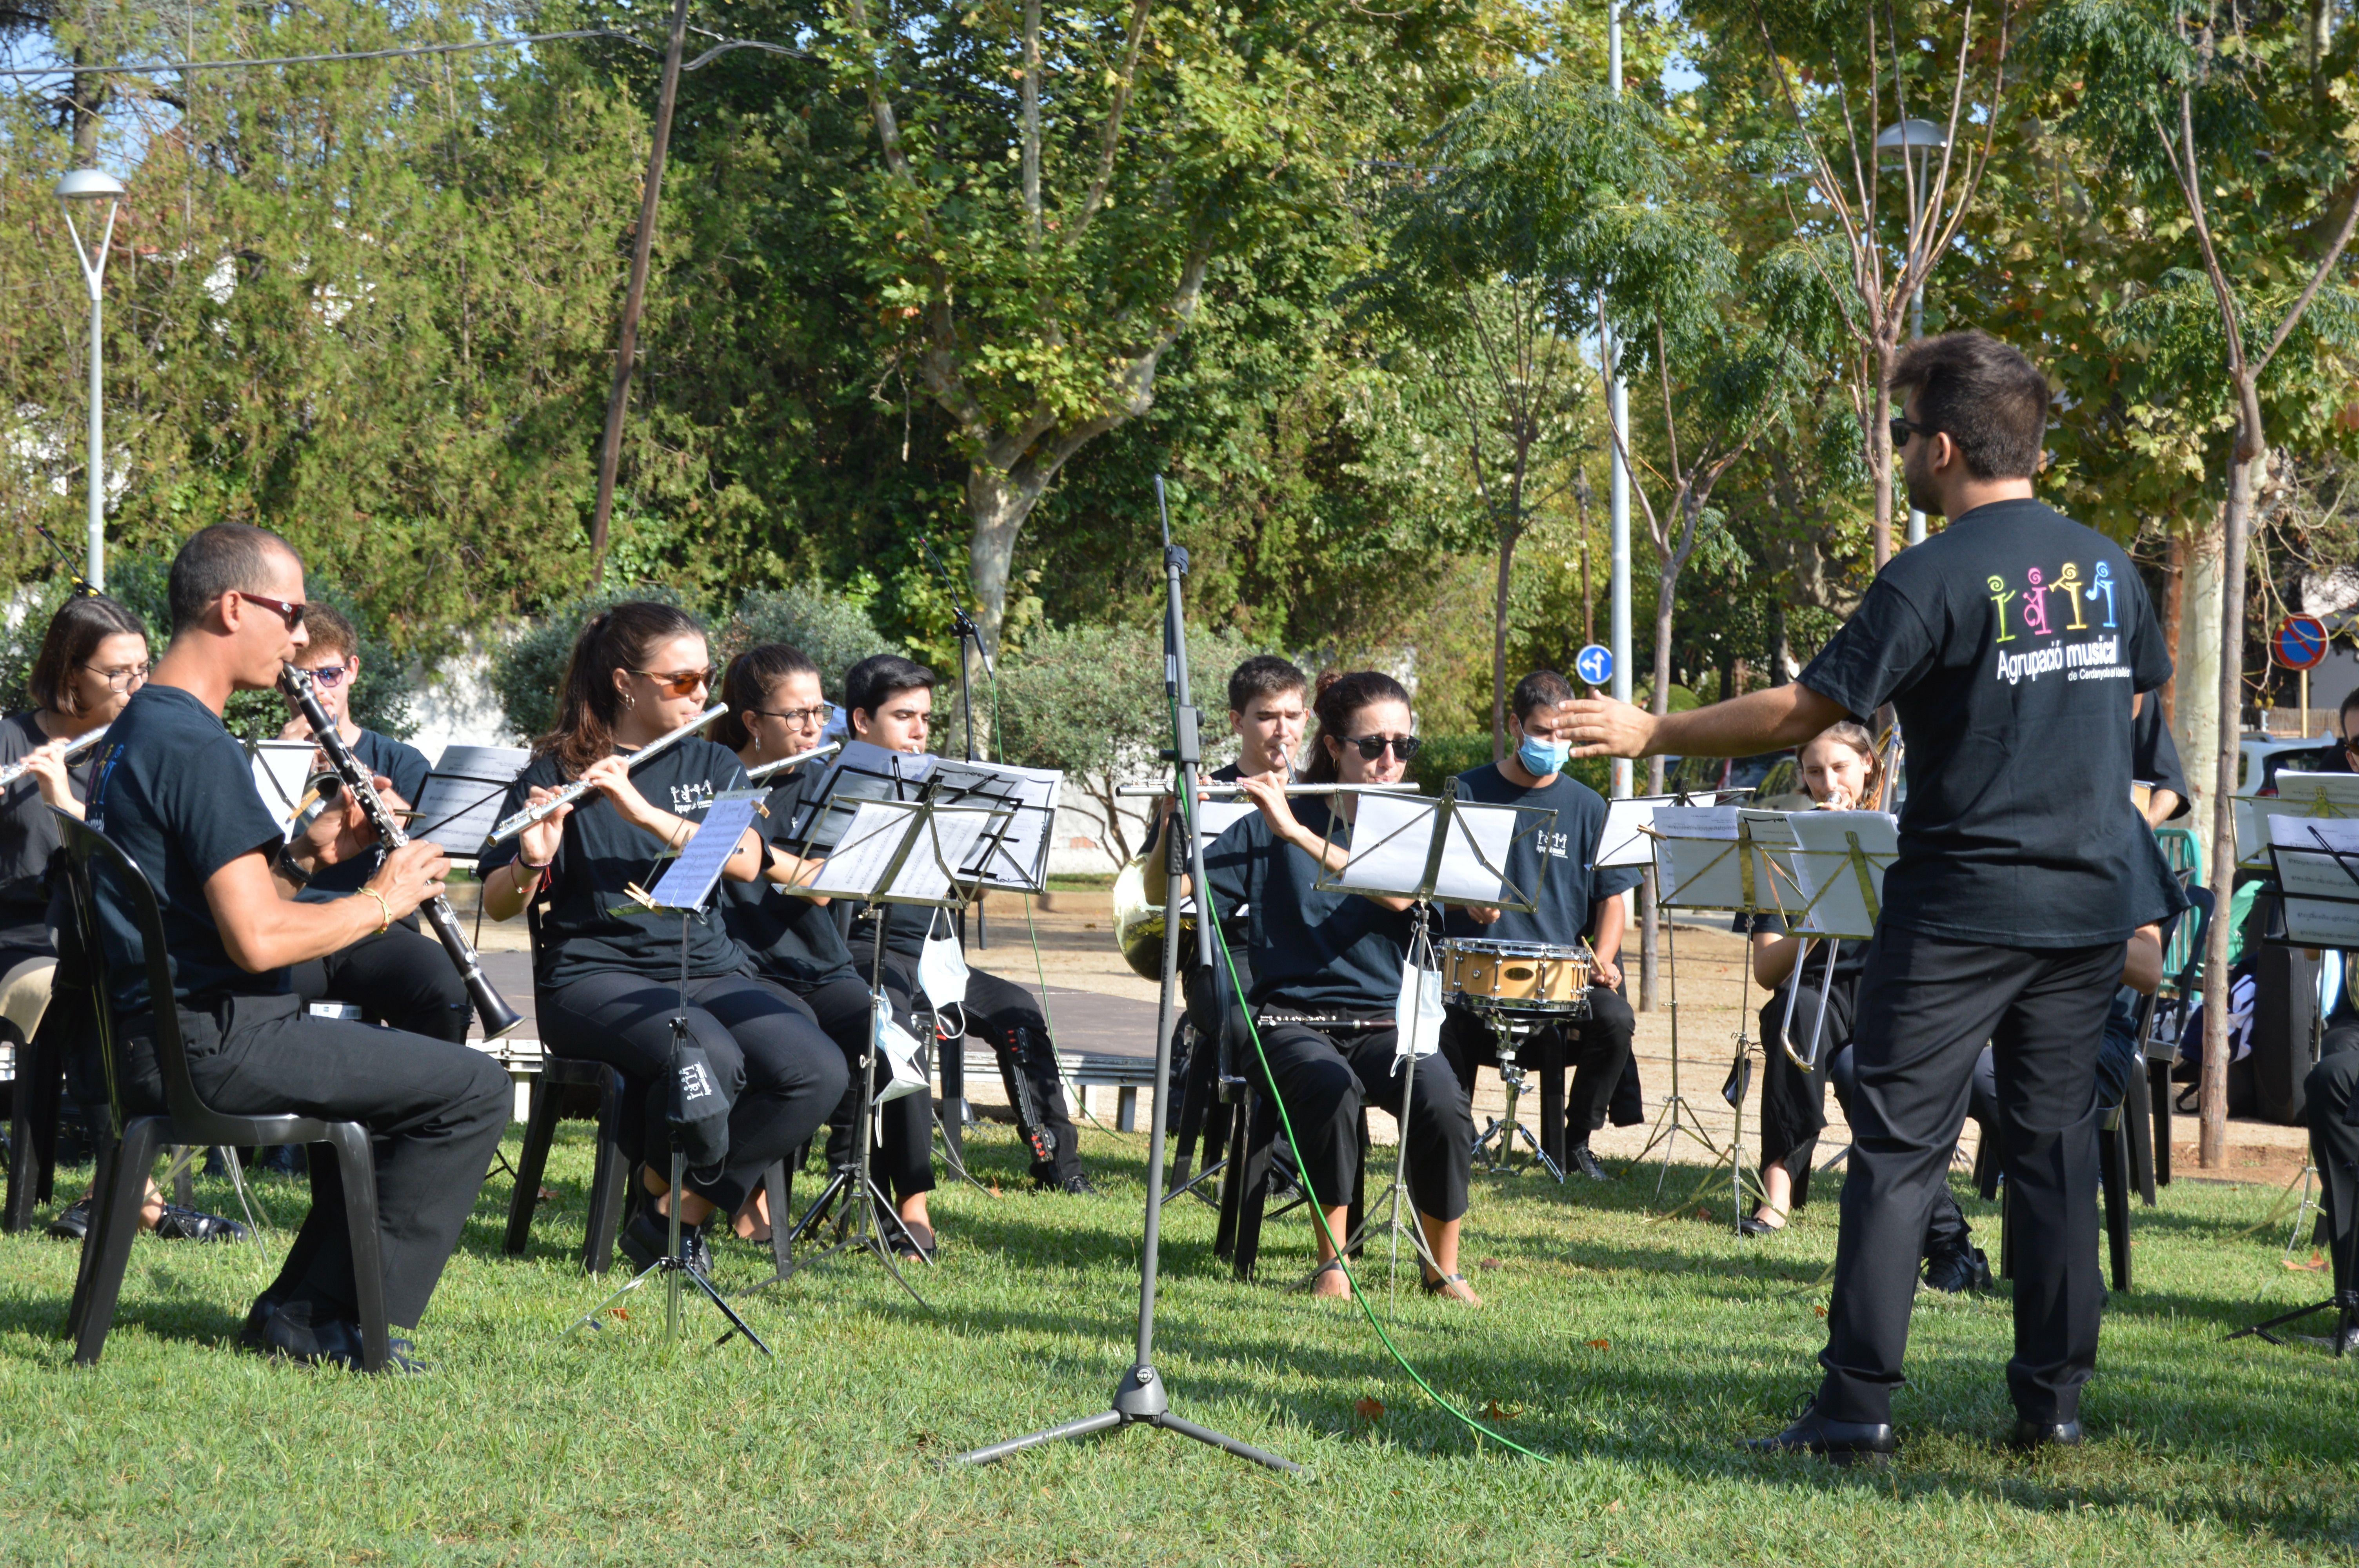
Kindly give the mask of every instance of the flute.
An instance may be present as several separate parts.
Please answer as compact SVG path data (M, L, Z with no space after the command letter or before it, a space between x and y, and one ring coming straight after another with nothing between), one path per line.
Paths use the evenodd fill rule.
M826 756L842 750L842 742L831 742L807 752L761 764L747 770L748 783L758 782L776 773L805 762Z
M61 761L71 761L103 738L108 727L103 725L65 742L60 754ZM0 767L0 788L11 785L32 770L28 762L21 761Z
M579 781L564 784L553 797L538 806L526 807L496 825L486 841L489 845L502 843L590 793L591 786ZM643 747L627 760L632 769L701 730L729 710L727 704L718 704L694 719Z
M1396 795L1414 795L1421 793L1414 783L1388 784L1295 784L1284 786L1283 792L1287 796L1382 794ZM1199 795L1212 799L1234 799L1246 793L1241 785L1219 783L1199 785ZM1172 790L1163 786L1127 785L1118 787L1114 793L1119 798L1147 798L1169 795Z
M342 784L374 823L383 844L388 849L399 849L409 841L397 818L375 790L370 770L360 764L320 701L310 676L291 663L283 665L279 687L297 704ZM460 974L481 1019L484 1039L494 1041L516 1027L523 1019L493 988L445 897L439 894L419 906Z

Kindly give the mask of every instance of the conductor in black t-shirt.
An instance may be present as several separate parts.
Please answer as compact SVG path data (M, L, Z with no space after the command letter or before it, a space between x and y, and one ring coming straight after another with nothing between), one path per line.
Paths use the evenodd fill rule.
M1664 719L1604 699L1570 704L1573 738L1586 754L1745 755L1800 742L1837 720L1892 703L1908 743L1908 793L1859 993L1854 1034L1857 1086L1822 1383L1810 1411L1759 1448L1878 1457L1895 1451L1889 1400L1902 1376L1919 1245L1967 1108L1971 1077L1985 1040L1995 1048L2002 1143L2015 1226L2015 1355L2006 1368L2019 1447L2080 1442L2079 1394L2094 1368L2103 1292L2097 1262L2096 1055L2131 933L2185 903L2132 799L2133 720L2140 699L2169 679L2171 662L2137 572L2119 546L2033 499L2049 397L2042 373L2017 351L1980 332L1960 332L1907 345L1891 375L1907 410L1892 426L1912 507L1951 519L1947 530L1890 560L1855 612L1794 683Z
M255 793L245 752L221 720L233 691L270 689L305 644L303 567L277 535L242 524L214 524L190 536L169 569L172 642L101 743L87 818L140 868L158 893L180 1027L198 1095L229 1115L291 1114L366 1123L379 1146L375 1170L386 1311L394 1325L418 1323L461 1232L507 1119L513 1095L506 1073L485 1054L440 1040L306 1016L288 968L382 931L440 890L448 861L436 845L420 840L393 850L355 895L326 905L296 902L297 888L321 868L354 859L372 845L375 832L355 803L326 814L292 842ZM245 1346L285 1358L359 1366L361 1352L352 1248L338 1163L311 1162L312 1206L278 1276L248 1315ZM124 1098L135 1114L161 1108L162 1090L151 1044L153 1007L131 922L108 903L101 882L102 926L121 1036ZM408 1340L395 1339L397 1365L408 1368Z
M464 982L437 940L423 935L414 914L323 957L295 967L294 983L307 1001L332 1000L358 1007L367 1021L458 1043L465 1041L473 1014ZM296 662L311 678L314 692L354 756L373 774L392 781L380 796L396 812L407 811L420 797L430 768L425 755L402 741L360 725L351 718L352 697L361 666L357 630L342 614L322 603L307 606L304 626L310 643ZM322 869L298 895L305 903L325 903L355 895L381 863L382 847L375 847L351 860ZM281 732L281 740L312 740L310 725L298 713Z

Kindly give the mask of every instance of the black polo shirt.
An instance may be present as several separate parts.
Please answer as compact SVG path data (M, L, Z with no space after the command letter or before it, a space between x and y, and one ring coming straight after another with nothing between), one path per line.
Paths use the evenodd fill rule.
M2132 694L2155 690L2171 676L2170 657L2137 572L2119 546L2032 499L1982 505L1888 562L1854 615L1800 675L1800 683L1864 717L1890 701L1908 742L1908 791L1899 819L1899 855L1885 880L1884 920L1939 938L2022 947L2093 946L2117 941L2184 906L2184 898L2131 798L2134 751Z
M1458 906L1448 909L1446 928L1450 935L1571 946L1593 932L1594 903L1639 885L1640 867L1597 868L1594 863L1606 822L1606 802L1589 786L1560 772L1545 785L1528 788L1513 784L1495 762L1458 775L1453 784L1459 799L1554 811L1554 821L1536 833L1523 833L1521 821L1506 867L1509 881L1521 889L1538 887L1537 909L1531 913L1504 911L1496 923L1484 926Z

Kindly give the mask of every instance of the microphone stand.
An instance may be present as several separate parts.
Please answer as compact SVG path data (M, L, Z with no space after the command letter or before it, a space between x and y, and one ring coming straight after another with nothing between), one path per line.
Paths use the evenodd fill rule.
M920 547L940 579L952 605L953 631L960 643L961 674L960 689L964 731L964 761L975 762L972 671L973 662L980 662L988 676L993 667L979 626L964 606L952 579L925 535L919 535ZM940 1063L942 1088L940 1124L951 1163L962 1177L966 1174L962 1141L968 1116L968 1104L964 1092L963 1039L945 1043L937 1036L930 1044ZM989 950L981 889L973 903L977 951ZM962 938L964 909L957 915Z
M1178 889L1167 889L1162 976L1156 1048L1136 1359L1117 1384L1108 1410L962 1454L960 1464L984 1465L1033 1446L1139 1423L1168 1430L1276 1470L1299 1472L1295 1463L1171 1413L1163 1380L1152 1363L1155 1321L1174 1002L1181 924L1176 914ZM1174 743L1171 752L1180 807L1174 816L1174 834L1184 832L1193 885L1207 904L1201 838L1192 827L1201 753L1197 710L1190 705L1180 581L1188 570L1188 552L1171 544L1161 477L1155 485L1162 520L1167 590L1166 639L1167 693L1172 705ZM1197 923L1198 963L1213 965L1211 919L1201 916Z

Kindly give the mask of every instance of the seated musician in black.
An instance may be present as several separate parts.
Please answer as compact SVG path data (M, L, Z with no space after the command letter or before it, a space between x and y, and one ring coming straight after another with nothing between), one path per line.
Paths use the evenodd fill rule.
M296 967L295 984L307 1001L337 1001L358 1007L366 1021L458 1043L466 1040L473 1015L464 982L438 940L422 933L415 914L333 953ZM317 697L359 762L393 784L379 794L395 812L405 812L420 797L430 768L426 756L404 742L359 725L350 718L352 694L361 667L357 632L342 615L323 603L308 606L305 623L310 641L297 665L310 676ZM376 850L324 869L298 894L303 902L322 903L353 895L376 868L380 856ZM298 712L281 731L281 740L312 740L311 727ZM313 772L328 771L322 759Z
M1510 736L1516 747L1503 762L1473 769L1454 780L1461 799L1554 810L1555 821L1543 834L1518 837L1506 871L1516 886L1538 889L1538 908L1531 913L1451 909L1446 924L1450 936L1543 944L1571 950L1586 939L1598 960L1585 1018L1551 1020L1540 1015L1528 1044L1537 1052L1560 1052L1576 1065L1563 1112L1567 1166L1597 1182L1610 1179L1588 1146L1591 1134L1606 1121L1609 1105L1630 1061L1636 1015L1619 991L1618 958L1625 922L1623 893L1641 881L1637 868L1593 865L1605 827L1606 804L1592 788L1562 773L1571 747L1558 737L1554 706L1571 699L1572 686L1555 671L1527 674L1513 690ZM1445 1049L1470 1095L1478 1063L1496 1060L1497 1039L1486 1017L1452 1004L1442 1037ZM1555 1143L1552 1128L1543 1144Z
M1850 1024L1868 943L1823 939L1805 945L1777 914L1738 914L1734 928L1750 934L1753 978L1773 995L1757 1015L1764 1053L1761 1110L1763 1204L1738 1226L1745 1236L1764 1237L1785 1227L1799 1181L1810 1170L1825 1120L1824 1099L1830 1085L1847 1108L1853 1090ZM1798 757L1801 783L1820 809L1847 810L1881 796L1873 741L1863 726L1847 721L1832 726L1802 746ZM1989 1287L1992 1274L1954 1196L1945 1184L1935 1193L1924 1240L1925 1283L1945 1292ZM1815 1054L1816 1070L1804 1070L1786 1048L1788 1040L1794 1050Z
M49 872L60 839L51 806L81 819L97 755L89 750L69 762L62 754L67 744L112 722L147 678L150 664L145 629L137 615L110 598L86 594L67 600L49 622L27 683L36 708L0 723L0 768L22 762L29 771L0 793L0 1006L12 1044L28 1044L47 1011L57 954L49 922L52 885ZM142 1221L162 1238L205 1241L243 1238L245 1227L220 1217L165 1203L158 1187L148 1184ZM80 1241L88 1230L92 1200L86 1193L50 1221L48 1235ZM85 1119L92 1126L103 1112L103 1085L77 1085ZM16 1093L38 1092L20 1076Z
M2303 1118L2308 1127L2313 1163L2321 1173L2322 1214L2336 1298L2359 1288L2359 1025L2345 1024L2326 1031L2320 1060L2305 1079ZM2346 1354L2359 1353L2359 1326L2339 1346ZM2348 722L2356 702L2345 707L2344 720Z
M823 762L773 775L762 830L773 848L761 880L726 886L724 907L731 931L762 973L802 998L842 1054L852 1074L870 1051L874 1024L869 980L847 946L829 900L806 898L783 892L810 863L781 849L806 791L826 774ZM829 715L818 666L800 649L772 643L750 649L731 661L722 694L731 711L714 725L713 739L734 749L748 769L816 749ZM902 1255L932 1254L935 1243L926 1196L932 1189L930 1095L904 1094L878 1108L885 1129L870 1169L880 1187L895 1201L901 1227L892 1242ZM832 1169L852 1156L856 1080L830 1115L829 1162ZM885 988L897 1022L910 1028L909 999L895 970ZM874 1077L882 1087L885 1064L879 1059ZM773 1209L771 1224L787 1223L788 1217Z
M687 843L717 793L745 786L737 757L712 741L690 735L634 770L631 754L704 712L711 666L702 628L682 610L631 600L589 617L571 649L556 727L536 743L536 757L510 788L501 816L550 801L561 784L580 780L591 792L501 844L486 843L478 860L486 914L501 921L536 905L535 981L542 1041L554 1054L607 1062L645 1092L643 1184L657 1201L640 1206L620 1241L642 1269L668 1249L669 1206L677 1201L690 1266L710 1272L709 1221L736 1214L769 1166L806 1141L842 1095L843 1058L800 998L758 975L712 903L688 918L646 907L631 892L658 881L659 858ZM709 1060L721 1108L681 1127L672 1126L672 1022L681 1011L682 940L686 943L689 1033ZM749 827L723 867L726 880L750 882L764 861L760 836ZM673 1195L669 1179L674 1143L684 1157L686 1192Z
M514 1098L506 1073L486 1054L441 1040L307 1016L288 969L383 929L440 891L448 862L440 848L421 840L390 852L355 896L326 905L299 903L296 888L318 870L361 854L375 834L356 803L325 814L292 841L255 793L246 755L221 721L233 691L270 689L303 647L304 579L300 560L277 535L245 524L214 524L190 536L169 568L172 643L101 742L88 820L130 857L158 892L176 996L150 998L136 927L99 884L106 957L123 1041L117 1077L133 1115L162 1109L151 1010L162 1000L176 1005L197 1093L216 1110L233 1115L291 1114L365 1123L380 1144L375 1168L385 1303L392 1325L417 1325L460 1235L507 1121ZM312 1206L276 1281L255 1303L242 1338L247 1347L292 1360L358 1366L362 1352L350 1236L338 1162L323 1158L310 1163ZM398 1365L408 1369L407 1339L394 1340Z
M964 1032L983 1039L993 1051L1030 1162L1030 1178L1042 1189L1085 1195L1094 1191L1079 1161L1077 1131L1065 1107L1059 1065L1045 1013L1029 992L1005 979L969 968L963 1000L951 1016L963 1018ZM935 675L925 667L897 655L878 654L860 662L845 674L845 704L853 738L893 751L922 752L929 737ZM927 940L960 941L963 934L953 920L924 905L886 904L885 968L891 987L913 997L919 994L919 961ZM856 961L870 949L877 909L864 904L848 939ZM943 998L929 999L935 1012L950 1011ZM962 1048L955 1037L935 1047L945 1051Z
M1404 1080L1395 1069L1395 1013L1414 916L1408 901L1320 891L1321 868L1344 864L1356 796L1286 796L1282 779L1265 773L1239 781L1259 810L1224 831L1206 857L1215 910L1246 907L1255 980L1251 995L1270 1073L1291 1123L1299 1168L1324 1211L1325 1227L1312 1221L1320 1264L1311 1287L1317 1295L1345 1296L1350 1289L1330 1239L1343 1240L1363 1104L1397 1105ZM1439 1270L1425 1266L1426 1291L1473 1305L1481 1303L1458 1268L1459 1235L1467 1203L1473 1131L1470 1098L1440 1051L1419 1060L1408 1127L1408 1177L1419 1224ZM1320 729L1304 781L1351 784L1397 783L1417 748L1408 695L1398 683L1377 672L1323 677L1314 703ZM1150 899L1165 890L1150 879Z

